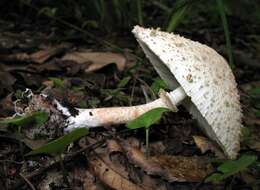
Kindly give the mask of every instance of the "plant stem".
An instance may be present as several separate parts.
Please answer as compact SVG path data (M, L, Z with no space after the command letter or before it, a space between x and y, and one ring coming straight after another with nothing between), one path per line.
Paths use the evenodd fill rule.
M146 129L145 127L146 136L145 140L146 138L146 158L148 159L150 155L149 144L149 127L147 127Z
M63 179L66 184L67 186L68 184L68 188L70 186L69 182L67 178L67 174L68 175L66 170L64 164L61 154L59 154L58 157L60 165L60 167L62 171Z
M216 0L217 2L218 7L221 18L224 31L226 43L227 51L229 59L229 64L232 69L234 68L233 57L232 52L232 48L231 44L230 35L228 24L225 12L224 5L222 0Z
M137 0L137 7L138 21L139 25L143 25L143 20L142 5L142 0Z

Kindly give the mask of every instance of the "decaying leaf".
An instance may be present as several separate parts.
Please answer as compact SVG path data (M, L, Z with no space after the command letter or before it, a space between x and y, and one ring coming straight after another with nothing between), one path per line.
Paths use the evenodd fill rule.
M212 171L211 167L209 163L205 157L196 157L198 156L190 157L180 156L164 155L154 156L147 159L146 160L146 156L138 149L129 147L127 149L127 156L130 161L136 165L142 168L147 174L152 175L160 176L170 182L179 181L177 182L182 182L186 181L191 182L199 182Z
M18 61L24 61L29 62L42 63L49 59L49 58L62 52L69 47L67 44L59 44L61 45L52 46L48 46L42 50L40 50L36 52L30 54L26 53L20 53L22 52L11 54L5 54L0 55L1 60L6 61L13 61L11 62Z
M90 160L89 163L92 168L93 172L94 172L96 177L97 177L106 185L111 188L118 190L123 190L121 189L128 190L145 190L142 187L130 181L127 176L124 175L116 170L114 170L102 160L97 158L94 158Z
M64 56L63 56L62 60L69 60L73 61L77 63L84 64L88 64L88 68L84 71L88 73L91 72L98 70L110 64L115 63L119 71L125 70L124 69L126 65L126 58L122 55L117 53L105 52L90 52L86 50L82 50L84 51L69 53Z
M205 177L213 171L212 167L209 162L205 157L200 157L196 156L190 157L181 156L165 155L158 155L160 156L155 156L150 159L152 160L164 168L164 173L161 178L163 178L170 182L178 181L179 182L186 182L184 181L193 182L198 182L202 181Z
M47 172L46 171L47 175L39 184L37 188L37 189L42 190L50 190L51 188L51 186L57 186L62 187L63 183L62 176L59 172L53 171L51 172Z
M48 47L42 50L37 51L37 52L30 54L30 60L37 63L43 63L51 57L58 54L63 52L64 51L68 48L70 47L66 44L59 44L61 45L51 46L53 47Z
M225 158L224 154L222 152L215 144L205 137L199 136L193 136L194 141L197 146L201 151L203 154L209 150L210 151L214 152L217 157L221 159Z
M148 175L153 175L162 176L164 171L163 172L163 168L159 164L155 162L150 159L146 159L146 157L139 149L128 146L123 147L125 148L127 152L127 156L130 162L137 166L142 168Z
M98 182L95 178L95 176L94 176L88 171L86 171L86 175L85 177L83 189L86 190L105 190L105 188L100 184Z
M107 146L109 154L112 154L114 153L121 152L119 153L123 152L122 148L119 143L115 140L114 139L110 139L108 140L107 141Z
M132 164L128 162L127 158L124 155L125 151L123 151L123 146L121 146L121 140L109 140L106 147L100 147L94 150L94 154L88 154L89 165L91 169L91 173L103 184L113 189L122 190L120 189L128 190L137 189L150 190L154 189L163 190L167 190L167 182L157 177L153 177L148 175L138 168L135 168ZM97 140L88 137L87 140L93 143ZM89 183L89 179L86 179L86 182ZM110 150L117 150L115 152ZM112 153L114 156L116 157L112 157ZM120 152L120 148L122 152Z
M0 117L6 117L10 115L13 115L14 113L14 105L12 99L12 94L10 94L8 95L4 98L0 100Z
M16 80L6 69L3 65L0 65L0 80L1 78L0 83L0 95L4 95L2 94L6 92L6 90L10 91L12 90L12 86L16 81Z

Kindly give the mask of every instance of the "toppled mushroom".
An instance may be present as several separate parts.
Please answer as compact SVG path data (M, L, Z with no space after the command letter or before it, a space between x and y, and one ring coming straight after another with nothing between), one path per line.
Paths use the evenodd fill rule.
M200 126L205 133L220 146L228 158L232 159L236 158L240 145L241 117L242 117L238 93L235 80L231 70L225 59L210 47L174 34L152 29L146 29L135 25L133 32L144 52L161 77L173 91L168 93L161 93L160 98L152 102L145 104L136 106L88 109L78 109L79 113L75 117L71 115L67 109L63 107L57 102L59 108L65 115L69 116L68 120L69 124L67 130L79 127L92 127L124 123L132 120L144 113L154 108L163 107L173 109L181 103L185 106L188 111L198 120Z

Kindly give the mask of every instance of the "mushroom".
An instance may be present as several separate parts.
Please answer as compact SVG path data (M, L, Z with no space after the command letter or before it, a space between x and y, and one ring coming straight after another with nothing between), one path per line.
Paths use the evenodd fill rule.
M216 142L222 149L226 156L231 159L236 158L240 145L241 118L242 116L236 83L232 71L224 58L211 48L198 42L193 41L172 33L168 33L153 29L146 29L139 26L134 26L133 32L137 40L148 58L160 76L173 91L160 93L160 98L152 102L146 104L128 107L97 108L93 109L78 109L79 114L73 117L65 107L62 107L57 101L58 109L63 111L65 115L69 116L68 121L69 122L68 129L70 130L77 127L92 127L124 123L132 120L144 113L154 108L161 107L167 108L175 110L180 103L190 112L192 116L198 120L199 125L209 138Z

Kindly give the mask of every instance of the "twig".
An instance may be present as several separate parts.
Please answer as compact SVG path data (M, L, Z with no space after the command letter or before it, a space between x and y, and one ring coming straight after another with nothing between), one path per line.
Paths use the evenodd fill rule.
M135 92L134 93L135 90L137 79L136 80L137 77L132 78L134 79L134 81L131 92L130 98L129 105L132 106L133 97Z
M19 165L21 165L25 162L19 162L11 160L0 160L0 162L7 162Z
M36 190L34 186L24 175L20 173L19 175L20 175L29 186L32 190Z

